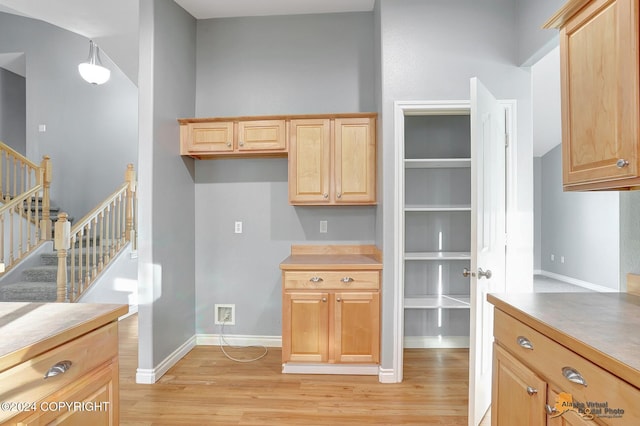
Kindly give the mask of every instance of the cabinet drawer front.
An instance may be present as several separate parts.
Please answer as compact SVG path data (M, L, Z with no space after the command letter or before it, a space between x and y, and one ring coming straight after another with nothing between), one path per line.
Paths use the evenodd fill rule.
M284 271L284 289L337 289L341 290L354 289L370 289L375 290L379 289L379 271L318 271Z
M0 394L2 401L13 402L37 402L77 380L88 372L116 357L118 352L117 321L98 329L0 373ZM66 372L44 379L45 374L55 365L63 361L70 361L71 365ZM0 422L18 413L16 412L0 411Z
M609 411L602 410L598 419L604 424L619 425L640 424L640 410L637 405L640 400L640 390L634 387L565 347L501 311L496 309L495 314L494 333L496 341L512 353L548 381L552 390L570 394L577 403L589 403L606 404ZM577 382L581 377L587 385L570 381L567 375ZM621 416L616 417L616 409L624 410Z
M284 120L264 120L260 121L240 121L238 124L238 151L271 150L282 151L286 150L286 128Z

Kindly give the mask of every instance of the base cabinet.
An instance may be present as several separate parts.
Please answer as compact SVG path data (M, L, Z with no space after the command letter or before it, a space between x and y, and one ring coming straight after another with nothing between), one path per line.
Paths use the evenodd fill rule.
M119 424L119 412L118 331L118 324L114 321L79 337L65 342L54 348L24 361L0 373L0 394L4 400L22 404L20 408L16 406L0 412L0 425L36 426L49 424L75 426L95 425L113 426Z
M282 359L283 363L292 362L331 363L379 363L380 307L378 285L378 280L371 280L370 274L348 271L341 273L337 271L317 271L313 272L284 272L283 277L283 320ZM306 281L312 285L316 284L327 291L301 290L299 284ZM344 288L350 286L361 287L363 282L377 288L350 290Z
M547 384L531 370L495 343L494 348L492 399L492 425L519 426L533 426L544 425L546 418L545 409Z
M571 346L563 346L572 340L567 334L558 338L562 344L497 308L494 317L494 361L492 399L492 426L549 425L569 425L573 426L594 425L640 425L640 410L637 405L640 400L640 389L573 351Z

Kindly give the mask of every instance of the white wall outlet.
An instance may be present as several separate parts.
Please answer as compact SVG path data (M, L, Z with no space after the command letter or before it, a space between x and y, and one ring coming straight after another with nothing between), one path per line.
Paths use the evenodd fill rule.
M327 220L321 220L320 223L320 233L327 233L328 228L328 224Z
M38 131L41 132L46 132L46 125L44 124L39 124L38 127Z
M555 255L553 254L550 255L550 260L553 261L555 260Z
M238 234L241 234L243 231L243 225L242 221L236 221L234 226L234 232Z
M214 323L217 325L235 325L235 304L214 304L214 316L215 314Z
M560 261L563 265L565 262L565 257L563 256L560 257Z

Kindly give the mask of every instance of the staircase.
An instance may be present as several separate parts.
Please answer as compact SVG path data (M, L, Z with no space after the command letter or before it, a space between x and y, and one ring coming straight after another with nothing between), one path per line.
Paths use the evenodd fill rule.
M132 164L127 165L124 183L114 192L76 223L57 207L50 205L49 192L52 168L50 158L45 155L41 166L31 162L8 146L0 142L0 301L47 302L76 302L129 243L135 252L136 242L137 209L135 171ZM19 276L19 282L13 281ZM49 253L42 253L49 248Z
M58 255L53 251L40 254L40 265L29 268L22 272L22 280L11 284L0 286L0 301L5 302L55 302L57 297L57 271Z

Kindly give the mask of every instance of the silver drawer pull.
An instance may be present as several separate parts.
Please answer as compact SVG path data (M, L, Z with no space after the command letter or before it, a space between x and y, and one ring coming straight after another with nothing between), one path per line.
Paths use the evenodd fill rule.
M315 276L311 278L310 277L309 281L314 283L318 283L323 281L324 280L320 277Z
M72 362L68 360L67 360L57 363L53 366L45 373L44 377L45 379L62 374L63 374L71 368L72 364Z
M538 393L538 390L530 386L527 386L526 390L529 395L532 396Z
M350 277L344 277L340 280L344 283L350 283L354 281L354 279Z
M546 404L545 407L546 413L551 416L552 415L556 414L558 411L555 407L551 406L548 404Z
M563 368L562 369L562 373L565 378L570 381L577 384L580 384L586 387L587 385L586 381L580 373L576 370L570 367L565 367Z
M530 350L533 350L533 345L530 340L523 336L518 336L517 338L517 342L520 347Z
M616 166L619 168L623 168L629 166L629 161L628 161L624 159L618 159L616 163Z

